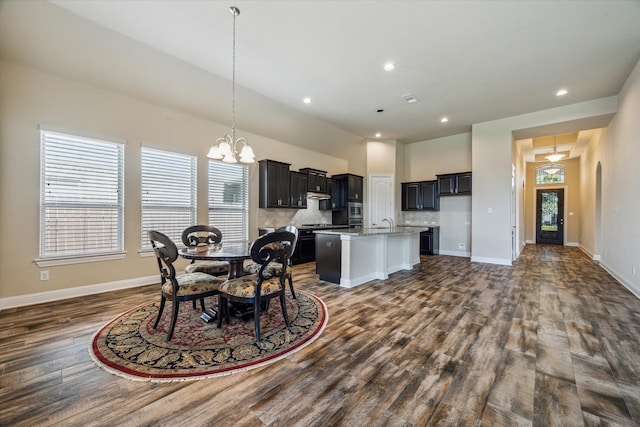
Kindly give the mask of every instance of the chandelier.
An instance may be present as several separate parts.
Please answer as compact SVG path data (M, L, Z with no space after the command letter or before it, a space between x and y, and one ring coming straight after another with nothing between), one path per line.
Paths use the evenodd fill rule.
M565 156L566 155L557 153L556 138L555 134L554 137L554 147L553 154L551 154L544 157L553 163L557 162Z
M232 120L231 135L228 134L221 138L218 138L208 153L207 157L229 163L236 163L239 161L243 163L253 163L255 157L252 149L245 138L241 137L236 139L235 118L235 75L236 63L235 59L236 55L236 38L235 34L236 22L236 18L240 13L238 8L231 6L228 11L233 15L233 32L232 91Z

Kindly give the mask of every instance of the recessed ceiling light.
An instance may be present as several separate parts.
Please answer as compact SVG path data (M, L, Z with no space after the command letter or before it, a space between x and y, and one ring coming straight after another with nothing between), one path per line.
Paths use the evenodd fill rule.
M440 120L441 123L447 123L449 121L448 117L442 117Z
M568 92L569 91L565 89L561 89L556 92L556 96L563 96L567 94Z
M311 102L311 98L309 97L304 97L303 99L303 103L308 104L312 103Z
M381 133L376 133L375 136L376 138L380 138L381 137Z
M384 68L385 71L391 71L395 69L395 64L391 62L386 62L388 63L385 63L383 68Z

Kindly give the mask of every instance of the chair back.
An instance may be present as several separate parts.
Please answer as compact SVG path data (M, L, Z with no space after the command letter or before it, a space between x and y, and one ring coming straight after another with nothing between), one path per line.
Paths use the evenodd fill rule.
M294 254L297 247L297 243L299 235L299 232L297 227L293 225L288 225L280 228L276 231L287 231L293 233L295 237L294 238L293 242L291 242L292 247L292 251L291 256Z
M152 247L156 256L161 277L161 283L163 284L168 280L175 282L175 269L173 264L178 257L178 250L174 242L169 237L162 233L154 230L149 230L148 235L150 239Z
M200 244L206 244L208 245L218 243L222 240L222 233L218 228L208 225L195 225L185 229L182 234L182 240L185 246L190 247L194 247Z
M269 263L278 263L282 264L283 272L288 263L289 259L293 251L293 243L295 239L294 233L287 231L276 231L262 236L255 240L250 247L250 254L253 261L261 265L258 274L260 281L267 279L272 276L264 277L263 272Z

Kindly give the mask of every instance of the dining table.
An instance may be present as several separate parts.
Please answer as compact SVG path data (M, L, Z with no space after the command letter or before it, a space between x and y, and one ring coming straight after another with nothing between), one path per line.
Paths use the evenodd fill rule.
M234 241L230 240L212 244L183 248L178 251L179 256L192 260L225 261L229 262L228 279L232 279L244 275L244 260L250 258L250 247L252 242L247 240L238 240Z

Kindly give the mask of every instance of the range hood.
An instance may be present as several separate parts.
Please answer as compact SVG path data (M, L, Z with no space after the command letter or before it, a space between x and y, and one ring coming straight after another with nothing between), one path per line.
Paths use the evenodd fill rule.
M311 199L324 200L332 198L329 194L325 193L312 191L308 191L307 194L307 199Z

